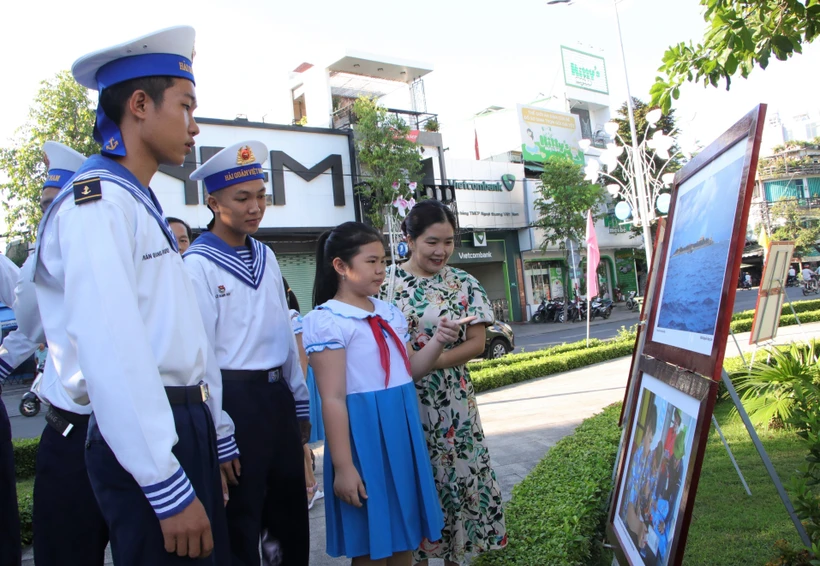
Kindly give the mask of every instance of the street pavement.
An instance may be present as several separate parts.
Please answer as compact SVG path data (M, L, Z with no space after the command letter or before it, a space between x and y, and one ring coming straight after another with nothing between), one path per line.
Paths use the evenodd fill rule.
M526 476L556 442L568 435L585 419L595 414L611 403L622 400L629 370L630 358L624 357L615 360L482 393L477 396L482 422L493 464L501 486L504 500L509 500L512 488ZM329 558L325 552L325 530L323 501L319 500L310 513L311 543L311 566L331 566L349 564L349 560ZM789 326L779 330L777 344L820 336L820 323L811 323L801 326ZM323 486L323 445L314 445L317 467L316 473L319 486ZM749 332L737 335L738 344L744 352L751 352L754 348L748 344ZM737 347L730 336L727 347L726 357L737 356ZM23 566L34 566L30 548L24 555ZM431 561L431 565L439 566L442 561Z

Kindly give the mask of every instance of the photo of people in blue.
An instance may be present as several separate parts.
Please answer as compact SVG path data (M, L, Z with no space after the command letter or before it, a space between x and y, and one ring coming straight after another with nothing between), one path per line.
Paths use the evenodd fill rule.
M637 421L625 470L626 477L621 494L618 516L623 523L634 546L634 550L646 566L665 566L668 562L671 547L677 523L680 503L689 462L696 420L671 402L645 387L641 392ZM648 376L644 376L645 380L658 381Z

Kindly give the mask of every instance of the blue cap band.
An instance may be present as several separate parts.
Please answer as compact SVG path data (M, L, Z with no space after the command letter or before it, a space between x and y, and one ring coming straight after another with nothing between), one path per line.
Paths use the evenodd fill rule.
M50 187L55 188L62 188L69 180L73 176L75 172L57 168L48 170L47 175L47 179L43 187L45 189Z
M264 179L264 171L259 163L255 163L248 165L225 170L219 172L208 176L203 179L206 190L210 193L220 190L232 185L256 179Z
M100 94L106 88L125 81L138 78L157 76L167 76L187 79L194 83L191 60L179 55L155 53L122 58L106 64L99 69L96 76ZM104 112L102 108L98 103L96 115L96 123L94 131L94 139L103 146L101 152L106 155L125 156L126 152L120 129Z

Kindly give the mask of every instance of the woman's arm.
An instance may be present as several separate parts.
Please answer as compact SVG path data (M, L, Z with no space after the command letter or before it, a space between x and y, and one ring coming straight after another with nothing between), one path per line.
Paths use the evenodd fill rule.
M441 354L434 364L433 369L443 369L462 365L476 358L484 351L486 342L486 325L479 323L468 327L465 341L457 346Z
M430 373L434 366L443 354L443 348L458 339L461 324L467 324L475 319L475 317L469 317L453 321L442 317L439 321L439 323L432 339L425 347L418 351L413 351L409 342L407 345L408 355L410 359L411 374L415 382L423 377Z
M348 412L346 402L346 353L344 349L326 350L310 354L310 361L322 401L322 412L327 438L326 445L330 450L335 476L334 491L341 500L356 507L362 507L360 497L367 499L366 491L360 476L353 463L350 442L350 429Z

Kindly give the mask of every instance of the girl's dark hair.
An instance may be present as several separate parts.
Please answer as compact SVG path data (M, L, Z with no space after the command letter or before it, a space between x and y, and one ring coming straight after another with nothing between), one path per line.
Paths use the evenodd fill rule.
M285 291L289 309L301 312L297 297L289 285L285 277L283 275L283 283Z
M419 237L432 225L447 222L453 227L454 235L457 231L456 218L452 210L438 200L432 199L427 199L416 204L409 212L401 224L401 230L404 236L410 240L415 240Z
M335 258L341 259L344 263L349 264L354 256L358 255L360 247L373 242L383 242L383 236L379 231L372 227L359 222L346 222L320 235L317 245L316 264L316 275L314 285L314 307L322 304L333 298L338 291L338 282L339 276L332 264Z

